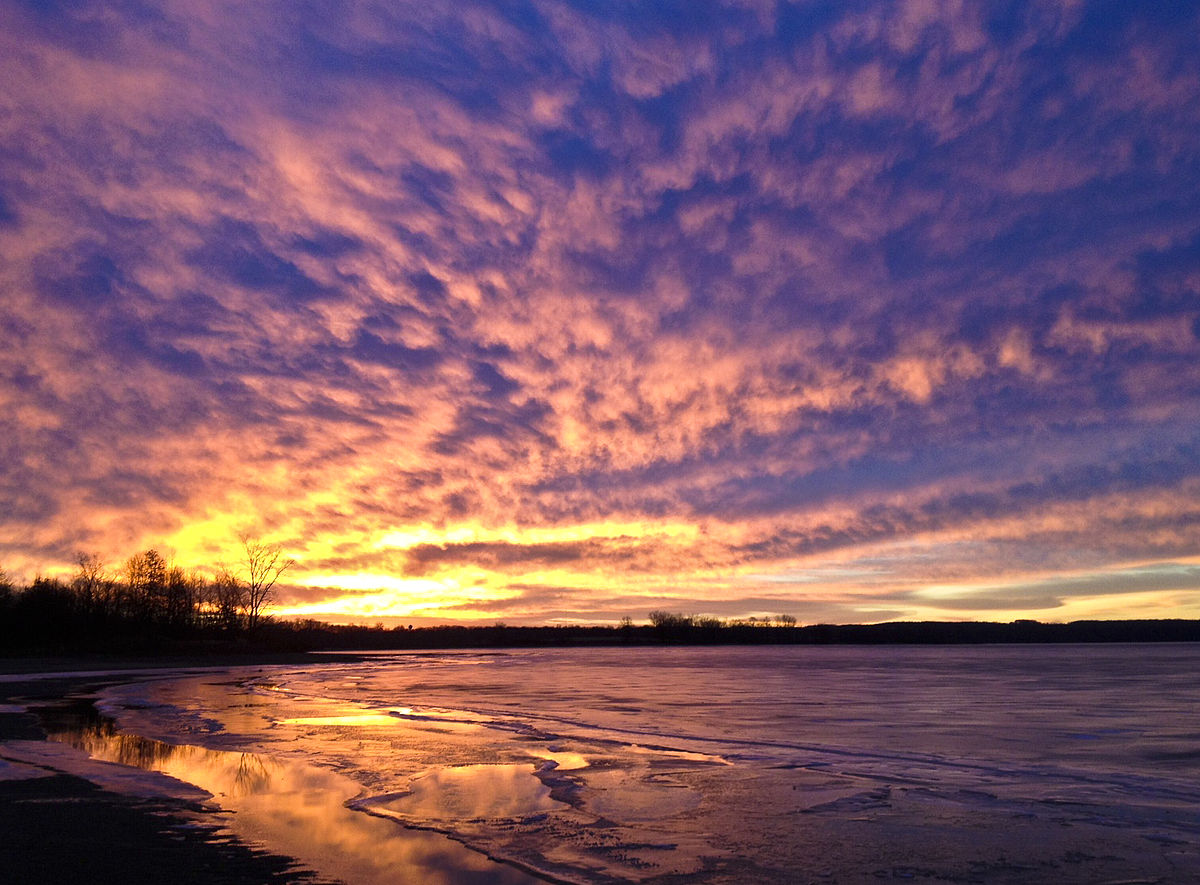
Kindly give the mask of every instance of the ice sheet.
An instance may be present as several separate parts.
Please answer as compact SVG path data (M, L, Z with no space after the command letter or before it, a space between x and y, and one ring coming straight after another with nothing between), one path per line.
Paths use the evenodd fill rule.
M295 759L248 752L217 750L186 744L170 744L114 730L104 722L56 734L54 742L15 742L9 746L24 758L88 778L108 788L134 794L208 800L209 808L232 814L225 820L230 830L239 837L291 857L325 876L360 885L393 885L398 879L443 885L478 882L482 885L530 885L534 881L519 870L503 867L436 834L406 830L348 808L346 802L360 791L358 785L341 773Z
M8 759L40 770L43 774L61 772L84 778L106 789L125 794L147 798L175 798L192 801L205 801L212 795L193 781L177 779L157 769L128 764L133 760L92 756L87 749L58 742L30 741L11 741L5 743L1 752Z
M25 780L48 776L53 773L43 768L23 764L16 761L0 757L0 781Z
M113 687L102 701L124 732L336 774L324 787L346 814L443 832L481 852L560 880L582 882L661 881L684 875L689 882L868 881L880 876L992 882L1092 882L1157 875L1168 881L1200 880L1200 742L1194 719L1200 696L1195 678L1200 650L1178 645L943 649L610 649L378 656L365 664L264 668Z

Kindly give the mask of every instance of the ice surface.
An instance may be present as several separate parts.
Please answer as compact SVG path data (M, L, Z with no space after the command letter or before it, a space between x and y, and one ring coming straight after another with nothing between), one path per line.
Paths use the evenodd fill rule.
M129 765L132 760L92 755L87 748L60 743L39 741L10 741L3 745L3 755L10 760L37 768L42 774L61 772L84 778L106 789L129 795L147 798L171 797L194 801L207 800L211 794L193 781L176 779L158 769Z
M28 765L12 760L0 758L0 781L26 780L35 778L48 776L53 773L44 768Z
M550 796L551 790L535 776L536 771L532 766L523 764L478 764L437 768L414 777L405 793L393 796L374 797L355 803L355 807L388 814L399 820L424 825L432 823L460 823L498 819L520 821L555 809L557 804Z
M751 648L538 650L373 656L369 661L191 674L108 689L102 703L125 734L188 747L187 765L206 759L204 772L172 759L153 763L238 808L237 819L277 851L307 849L309 860L369 854L360 867L343 869L346 882L374 882L379 845L359 836L313 837L326 818L339 821L329 832L356 833L354 821L369 822L373 840L399 839L400 824L442 832L480 852L566 882L723 882L870 881L888 877L1007 883L1115 881L1158 876L1163 882L1200 880L1200 733L1193 714L1200 706L1200 649L1189 646L1040 646L953 648ZM230 753L268 773L269 789L238 795L213 772Z
M518 870L503 867L436 834L404 830L346 807L346 799L358 793L358 785L341 773L288 758L166 743L96 725L56 734L56 743L18 742L8 745L35 761L88 778L108 788L141 795L168 795L211 800L210 807L232 813L226 824L238 836L294 858L326 876L361 885L393 885L398 875L433 885L467 883L506 885L531 885L532 879Z

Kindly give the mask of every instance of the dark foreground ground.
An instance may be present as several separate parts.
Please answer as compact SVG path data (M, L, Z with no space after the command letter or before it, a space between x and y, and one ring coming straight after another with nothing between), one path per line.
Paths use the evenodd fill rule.
M297 868L291 859L269 854L235 840L222 831L219 818L199 804L166 799L139 799L104 790L81 778L47 770L47 776L21 780L0 781L0 882L24 885L49 885L115 883L123 885L259 885L281 883L317 883L312 874ZM84 694L117 679L66 676L58 678L0 683L0 704L51 704L71 695ZM44 740L46 736L33 713L0 713L0 759L4 759L4 743L13 740ZM0 664L0 671L37 673L39 661L7 661ZM70 664L60 661L55 669L69 668Z

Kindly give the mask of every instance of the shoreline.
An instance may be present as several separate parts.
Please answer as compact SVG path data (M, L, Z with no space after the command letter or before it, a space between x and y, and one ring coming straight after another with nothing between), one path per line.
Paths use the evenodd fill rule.
M0 832L0 869L25 885L55 885L84 876L92 883L213 885L344 885L342 862L329 866L330 855L313 855L309 844L272 838L253 826L247 831L236 803L229 805L225 791L186 776L177 781L167 769L93 755L91 763L57 755L62 735L106 720L95 702L105 688L163 678L198 676L243 668L344 663L364 660L360 655L290 653L173 659L80 658L0 660ZM528 883L554 881L514 863L494 857L440 830L409 825L342 807L336 790L326 790L340 813L365 822L399 854L415 850L412 869L394 867L402 875L418 876L433 869L439 883ZM151 777L127 779L127 772L139 771ZM198 748L178 744L185 753Z
M7 690L3 684L24 677L61 674L66 677L85 679L148 670L173 669L191 669L302 664L329 662L357 662L362 660L362 655L354 651L309 652L267 652L225 653L208 654L194 653L159 655L93 654L0 656L0 699Z
M48 741L36 714L12 708L60 705L76 695L84 698L106 686L125 681L144 669L143 662L113 662L112 670L79 672L78 664L98 664L98 660L58 659L56 667L35 669L49 661L26 659L19 662L0 660L0 763L18 775L30 775L29 769L40 769L43 773L0 780L0 867L15 880L30 885L52 885L81 878L91 882L148 885L169 881L182 885L323 885L323 881L293 860L235 838L225 827L217 812L201 802L162 796L140 797L104 788L83 777L63 772L49 766L9 761L6 749L11 741ZM160 661L155 669L173 668ZM61 674L30 679L44 673Z

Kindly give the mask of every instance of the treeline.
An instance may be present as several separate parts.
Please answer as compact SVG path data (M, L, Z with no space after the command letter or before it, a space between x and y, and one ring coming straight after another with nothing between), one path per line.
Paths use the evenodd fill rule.
M277 579L291 564L278 549L243 535L243 560L236 567L222 568L212 577L172 565L153 548L129 557L115 573L107 571L98 556L79 554L76 573L69 579L38 577L25 586L18 586L0 569L0 651L72 652L121 649L152 650L189 641L211 640L242 641L258 633L265 623L263 612Z
M275 548L244 538L242 563L209 577L172 566L153 549L131 556L116 573L107 573L95 556L79 556L77 573L69 579L40 578L18 587L0 571L0 654L72 654L93 652L177 655L235 651L402 650L458 648L559 647L637 645L832 645L1048 643L1200 641L1200 620L1081 621L1059 624L1023 620L1010 623L974 622L896 622L868 625L799 625L791 614L729 620L653 610L646 626L625 618L618 626L567 626L449 625L432 627L333 625L314 620L277 620L262 614L277 579L292 564Z
M1140 642L1200 642L1200 620L1169 620L1080 621L1055 625L1026 620L1009 623L979 622L898 622L868 625L795 625L777 617L723 621L713 618L671 614L666 618L655 612L649 625L637 625L627 618L618 626L515 626L498 623L478 626L448 625L417 628L327 624L313 620L267 622L262 635L271 637L274 648L333 651L366 650L413 650L465 648L578 647L637 645L931 645Z
M795 636L795 632L762 632L764 628L786 631L794 631L797 621L795 617L788 614L740 619L724 620L714 617L655 610L650 613L652 636L663 641L702 642L727 641L761 643L787 640ZM632 623L627 620L621 625L627 627Z
M713 618L656 611L651 613L651 627L646 630L654 640L667 643L798 644L818 645L833 644L880 645L897 644L969 644L1200 641L1200 620L1142 620L1080 621L1065 623L1044 623L1033 620L1020 620L1008 623L986 622L899 622L842 625L820 624L796 626L796 619L788 615L725 621Z

